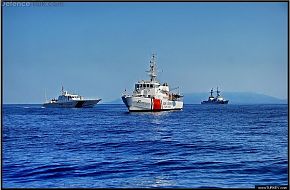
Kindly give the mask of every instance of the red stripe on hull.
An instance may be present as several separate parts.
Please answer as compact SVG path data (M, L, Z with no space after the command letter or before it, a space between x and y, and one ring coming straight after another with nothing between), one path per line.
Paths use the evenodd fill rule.
M159 99L153 99L153 109L154 111L161 110L161 100Z

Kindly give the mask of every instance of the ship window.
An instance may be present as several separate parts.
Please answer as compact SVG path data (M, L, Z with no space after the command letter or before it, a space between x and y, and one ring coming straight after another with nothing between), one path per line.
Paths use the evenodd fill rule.
M150 88L153 88L153 84L150 84Z
M147 86L145 84L141 84L143 85L141 86L145 88Z
M149 84L147 84L148 89L149 88Z

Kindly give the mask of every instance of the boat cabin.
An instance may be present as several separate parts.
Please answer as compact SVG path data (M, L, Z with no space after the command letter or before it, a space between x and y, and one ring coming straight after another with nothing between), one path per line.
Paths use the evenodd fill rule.
M140 90L153 88L157 88L161 85L157 83L152 83L148 82L150 83L142 82L141 83L139 82L135 84L135 90Z
M63 94L58 97L58 101L63 101L78 100L82 100L82 96L78 95L70 94L66 91L63 91Z

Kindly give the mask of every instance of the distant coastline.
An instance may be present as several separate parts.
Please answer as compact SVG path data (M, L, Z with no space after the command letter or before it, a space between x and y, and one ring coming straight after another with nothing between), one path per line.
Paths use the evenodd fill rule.
M222 95L225 99L229 100L229 104L235 104L239 105L241 104L245 105L252 104L288 104L288 100L286 99L281 99L271 96L257 93L249 92L223 92ZM184 104L200 104L202 100L207 100L209 93L205 92L198 92L194 93L184 93ZM121 98L110 101L105 101L101 103L103 104L122 104L122 102Z
M225 99L229 100L229 104L236 105L243 105L262 104L288 104L288 99L281 99L271 96L257 93L249 92L223 92L222 95ZM184 104L200 104L202 100L207 100L209 93L205 92L198 92L194 93L184 93ZM121 98L116 98L115 100L111 101L102 101L98 104L123 104ZM8 103L2 102L2 105L20 105L18 104L25 105L40 105L44 102L34 103Z

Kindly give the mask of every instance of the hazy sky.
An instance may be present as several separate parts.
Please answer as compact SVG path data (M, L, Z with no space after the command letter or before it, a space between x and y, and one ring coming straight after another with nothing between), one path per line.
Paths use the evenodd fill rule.
M180 86L181 92L185 93L194 92L206 92L218 85L222 91L255 92L285 99L287 95L287 71L288 67L287 56L288 28L287 24L288 6L287 2L272 3L268 2L258 3L194 3L168 3L109 3L65 3L61 6L44 6L40 7L32 6L23 7L3 6L3 97L4 103L43 103L45 89L48 98L58 97L62 84L65 89L87 97L97 97L102 98L104 102L113 100L120 97L124 89L131 91L136 81L149 78L145 72L149 67L149 61L152 52L157 52L157 62L159 70L163 70L158 77L161 82L168 82L171 87Z

